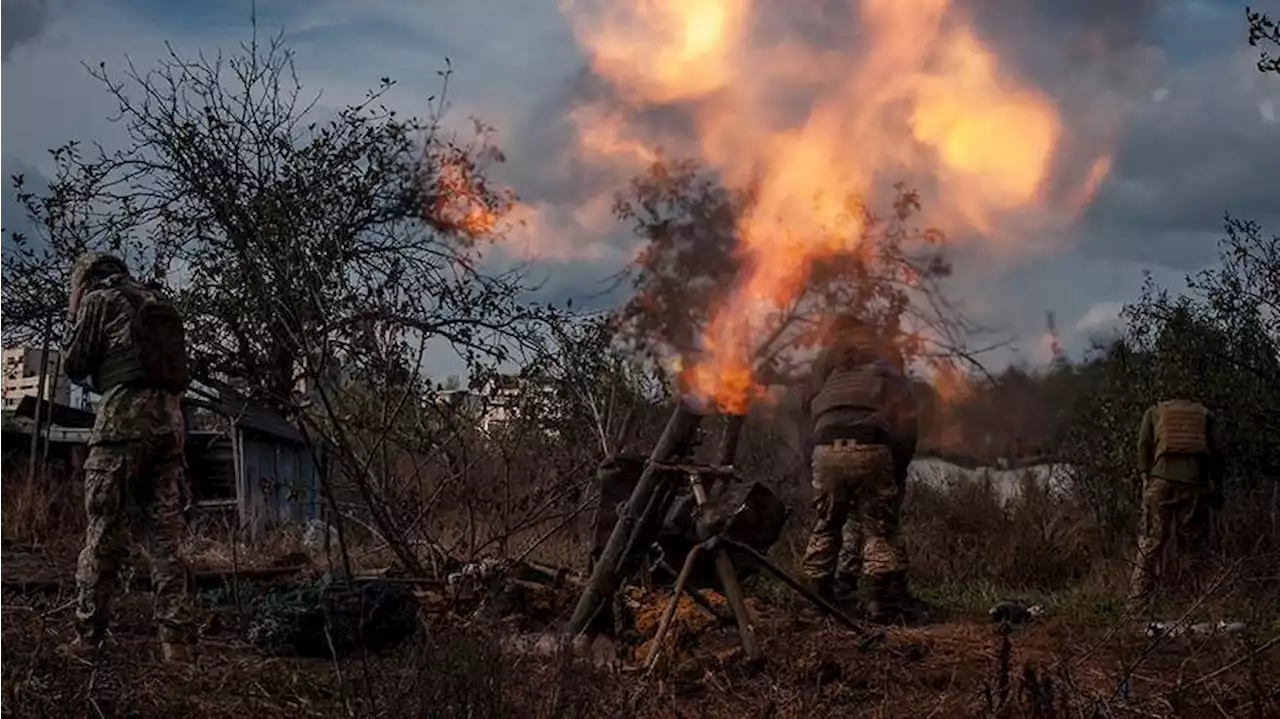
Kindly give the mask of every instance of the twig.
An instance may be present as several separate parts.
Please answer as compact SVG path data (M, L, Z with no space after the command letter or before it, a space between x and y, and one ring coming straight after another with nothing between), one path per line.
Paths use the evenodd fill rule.
M1233 669L1248 660L1263 653L1280 642L1280 635L1272 638L1253 651L1185 685L1187 687L1195 686L1208 681Z
M516 564L523 563L534 550L556 533L562 529L575 519L598 498L598 490L592 492L585 500L558 523L538 538L514 560Z
M1122 676L1112 696L1114 698L1120 694L1142 662L1165 640L1179 627L1183 625L1224 582L1243 564L1243 556L1217 577L1214 581L1182 616L1170 628L1153 638L1142 651L1129 668Z

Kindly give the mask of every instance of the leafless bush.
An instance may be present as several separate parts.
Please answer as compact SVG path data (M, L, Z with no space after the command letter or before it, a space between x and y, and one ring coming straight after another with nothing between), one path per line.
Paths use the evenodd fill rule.
M25 543L40 544L65 540L77 536L74 530L84 530L83 484L61 472L39 471L34 477L29 473L27 461L13 461L5 459L3 474L3 496L4 536Z

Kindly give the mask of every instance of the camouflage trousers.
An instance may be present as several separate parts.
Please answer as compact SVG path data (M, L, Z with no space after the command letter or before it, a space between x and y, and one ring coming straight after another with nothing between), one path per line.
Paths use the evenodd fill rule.
M1205 490L1201 485L1177 482L1151 477L1144 482L1137 547L1128 600L1135 607L1149 599L1159 575L1180 555L1194 560L1207 545L1208 509L1204 500ZM1188 552L1179 551L1179 545L1185 546Z
M88 522L76 572L77 592L76 615L78 632L83 641L98 641L103 637L109 621L110 605L120 564L128 558L130 548L138 548L149 562L155 602L154 613L162 641L169 643L194 643L196 635L186 568L179 554L179 544L184 528L183 506L184 468L182 435L161 435L144 440L94 444L85 463L85 505Z
M812 580L824 580L839 576L855 576L860 571L867 575L882 575L907 569L907 558L900 530L902 488L895 476L892 455L887 447L838 442L813 448L812 473L818 519L811 533L803 562L804 573Z

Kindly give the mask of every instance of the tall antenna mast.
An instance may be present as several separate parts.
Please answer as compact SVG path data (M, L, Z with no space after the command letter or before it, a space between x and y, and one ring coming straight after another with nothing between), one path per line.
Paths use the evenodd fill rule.
M1064 360L1064 355L1057 330L1054 312L1050 310L1046 312L1047 327L1048 335L1050 339L1050 344L1053 362L1058 363Z

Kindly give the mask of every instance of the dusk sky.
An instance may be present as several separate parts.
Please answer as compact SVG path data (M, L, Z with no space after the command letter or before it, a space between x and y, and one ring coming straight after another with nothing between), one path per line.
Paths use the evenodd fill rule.
M1066 351L1078 357L1092 336L1113 328L1119 306L1137 295L1145 270L1166 286L1182 287L1182 276L1214 262L1224 212L1260 221L1269 232L1280 228L1280 203L1274 176L1280 165L1280 79L1256 71L1257 50L1247 46L1243 6L1235 2L1173 0L969 0L961 9L1010 73L1051 99L1062 120L1064 143L1085 154L1107 151L1112 167L1087 206L1069 221L1024 230L1013 241L971 242L958 250L951 290L982 321L1017 341L991 363L1044 362L1045 312L1054 311ZM357 101L385 75L401 83L390 100L405 113L424 114L447 56L452 63L450 120L461 128L472 114L495 126L508 161L497 177L511 185L537 221L505 249L512 256L534 257L549 294L599 305L601 282L627 260L635 242L626 228L599 225L600 200L626 181L620 170L585 172L570 113L599 88L573 14L553 0L475 0L396 2L263 0L257 4L258 22L266 33L284 29L306 88L323 91L320 112ZM118 65L127 57L143 68L163 54L166 40L180 52L230 50L249 37L249 1L166 3L149 0L5 0L3 15L3 171L37 177L50 171L47 149L74 138L118 146L122 130L106 121L113 104L80 63ZM841 2L805 1L794 7L826 7L825 23L777 24L813 46L842 42L823 33L853 19ZM2 214L6 230L14 227L16 208L7 187ZM756 20L762 22L788 4L772 1ZM1280 15L1276 0L1263 0L1254 7ZM1072 168L1069 156L1054 168Z

